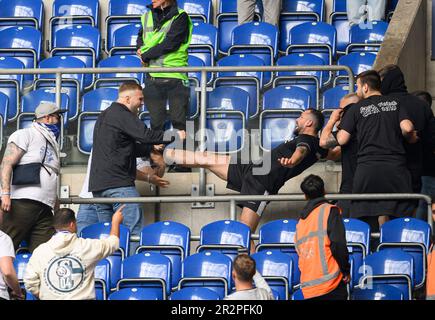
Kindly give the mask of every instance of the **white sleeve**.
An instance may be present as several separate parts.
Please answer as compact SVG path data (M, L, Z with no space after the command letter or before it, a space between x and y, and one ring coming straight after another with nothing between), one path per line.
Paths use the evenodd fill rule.
M26 152L27 152L30 141L29 135L28 134L28 130L17 130L19 131L15 131L10 137L9 136L8 143L13 143Z
M0 236L0 258L3 257L10 257L15 258L15 253L13 243L11 239L7 234L3 233L1 233Z
M28 265L27 263L26 270L24 276L24 281L25 289L31 293L35 296L39 296L40 287L41 281L39 274L37 271L36 258L35 251L34 253L29 260Z
M266 281L257 270L253 278L256 288L260 288L266 290L273 300L273 294L269 286Z
M111 234L108 238L104 239L96 240L99 242L100 246L100 254L98 258L98 260L99 260L103 259L112 254L117 250L119 249L119 238Z

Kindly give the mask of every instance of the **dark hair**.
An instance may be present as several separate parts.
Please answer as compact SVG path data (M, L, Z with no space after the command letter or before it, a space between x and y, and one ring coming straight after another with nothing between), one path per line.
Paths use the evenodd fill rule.
M380 91L381 89L381 79L379 73L374 70L369 70L359 74L357 77L357 81L359 79L362 85L367 84L371 90Z
M398 65L392 64L390 64L385 66L378 71L380 78L382 79L390 72L394 70L399 69L401 73L401 71Z
M233 264L233 268L236 273L239 280L246 282L251 282L256 272L256 265L255 260L250 257L249 255L245 254L239 254L235 259Z
M71 222L75 222L76 220L74 211L68 208L62 208L55 212L53 219L53 225L55 229L59 230L68 226Z
M133 81L128 81L123 83L122 83L120 87L119 86L118 94L120 94L125 91L131 91L138 90L142 91L142 87L137 83Z
M306 196L309 200L321 197L323 197L325 194L324 182L323 181L319 176L315 175L308 175L302 182L300 186L301 189Z
M419 90L412 93L412 95L416 96L421 99L425 101L431 108L432 104L432 97L430 93L426 91Z
M307 111L308 111L315 117L316 127L316 131L320 131L323 128L324 124L324 115L319 110L311 108L308 108Z

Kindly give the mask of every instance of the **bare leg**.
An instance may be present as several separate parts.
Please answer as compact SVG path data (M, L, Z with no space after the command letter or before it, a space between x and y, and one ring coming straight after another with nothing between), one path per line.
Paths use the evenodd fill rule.
M246 207L244 207L241 214L240 221L241 222L247 225L250 229L252 234L254 234L256 230L259 223L261 217L255 212L251 209ZM253 240L251 240L251 247L250 254L255 253L255 245Z
M209 170L215 174L220 178L227 181L227 177L228 169L230 162L230 156L222 155L210 152L196 152L184 150L174 149L167 149L164 154L165 160L167 164L173 163L181 166L193 168L204 168Z
M378 219L379 224L379 228L381 228L382 225L390 220L388 216L379 216Z

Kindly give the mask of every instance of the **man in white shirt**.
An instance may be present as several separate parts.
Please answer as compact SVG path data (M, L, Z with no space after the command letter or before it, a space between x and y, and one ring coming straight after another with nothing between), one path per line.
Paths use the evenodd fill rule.
M15 258L15 254L13 244L11 238L6 234L0 231L0 300L9 300L10 298L8 291L8 286L12 291L12 298L24 299L24 295L20 287L14 267L13 262Z
M70 209L64 208L57 211L54 217L54 226L57 232L48 242L41 245L35 249L28 263L24 277L25 288L36 297L42 300L90 300L95 299L94 273L97 263L119 249L120 225L123 220L122 210L125 206L121 206L113 215L110 236L105 239L90 239L78 238L76 234L77 228L74 212Z
M256 269L256 261L246 254L240 254L234 259L232 276L235 282L236 292L233 293L225 297L224 300L274 300L274 297L268 284ZM253 280L255 284L255 289L253 286Z
M0 169L1 173L1 207L4 212L1 230L10 236L13 242L15 251L23 240L28 240L30 253L42 243L48 241L54 232L52 225L53 210L57 201L57 182L60 169L60 162L58 138L60 133L60 114L66 110L60 110L55 104L48 102L42 102L35 110L35 120L30 127L15 131L9 138ZM25 173L21 175L21 182L16 181L19 176L17 172L17 167L31 164L36 165L41 164L37 169L39 174L32 170L33 174ZM40 180L23 183L22 179L27 180Z

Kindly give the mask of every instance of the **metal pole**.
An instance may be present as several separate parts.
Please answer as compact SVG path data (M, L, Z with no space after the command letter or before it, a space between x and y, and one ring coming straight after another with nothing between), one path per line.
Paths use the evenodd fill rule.
M200 117L200 150L201 152L205 151L206 147L205 142L206 144L206 112L207 94L206 87L207 75L206 71L202 70L201 73L200 85L201 89ZM200 168L199 181L199 196L206 196L206 173L204 168Z
M236 210L236 201L234 200L230 200L230 219L234 221L237 221Z
M56 97L55 95L56 106L60 109L61 109L61 94L62 82L61 84L62 78L62 73L58 72L56 73L55 86L56 86L55 93Z

